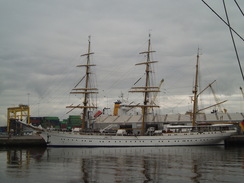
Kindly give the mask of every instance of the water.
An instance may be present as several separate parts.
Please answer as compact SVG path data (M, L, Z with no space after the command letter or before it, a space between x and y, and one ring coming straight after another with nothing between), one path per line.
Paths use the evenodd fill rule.
M58 182L63 182L72 183L81 182L108 183L112 182L123 183L136 183L149 182L147 183L168 182L182 183L189 182L197 183L204 182L243 182L244 178L244 147L231 147L227 148L223 147L149 147L145 148L43 148L26 148L15 149L11 148L0 149L0 182L8 183L15 182L21 183Z

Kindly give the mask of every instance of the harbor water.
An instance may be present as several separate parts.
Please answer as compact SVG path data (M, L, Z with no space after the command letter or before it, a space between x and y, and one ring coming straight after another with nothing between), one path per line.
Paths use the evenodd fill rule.
M0 148L0 180L4 183L12 183L16 182L21 183L37 183L48 182L87 183L91 182L98 183L111 183L115 182L120 183L140 183L145 182L150 183L165 182L186 183L190 182L194 183L209 182L231 182L240 183L244 181L244 147L207 147L158 147L136 148Z

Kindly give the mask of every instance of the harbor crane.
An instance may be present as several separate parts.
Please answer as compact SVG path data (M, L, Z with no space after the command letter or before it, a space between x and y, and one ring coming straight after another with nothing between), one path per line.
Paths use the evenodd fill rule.
M205 88L200 92L198 93L197 97L202 93L209 87L211 90L214 96L216 104L210 106L199 110L197 111L199 112L206 109L216 106L218 106L220 112L222 112L226 113L227 111L225 108L223 111L220 105L221 104L227 101L227 100L220 102L219 101L216 95L214 89L213 91L212 84L217 80L215 80L211 83Z
M209 83L209 88L210 88L213 94L215 101L218 105L217 104L219 111L225 113L226 113L226 109L223 110L220 104L218 104L219 102L219 101L212 86L212 82L210 85Z
M21 127L21 124L19 129L17 129L17 125L16 123L17 121L21 121L25 119L24 118L26 119L26 123L30 124L30 110L28 105L19 104L19 106L17 107L11 107L7 109L7 129L8 133L10 132L11 128L15 128L15 131L19 131Z

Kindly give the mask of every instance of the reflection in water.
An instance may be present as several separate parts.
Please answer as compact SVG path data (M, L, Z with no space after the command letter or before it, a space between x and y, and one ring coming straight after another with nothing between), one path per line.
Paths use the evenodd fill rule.
M83 182L89 182L99 180L102 182L151 182L170 181L168 182L179 180L183 178L192 182L198 182L202 179L205 179L204 174L209 171L206 167L210 166L213 173L213 180L227 171L222 168L222 164L225 163L229 164L233 161L228 158L224 147L171 147L153 148L149 147L147 148L72 148L51 148L47 150L48 158L54 162L56 157L58 162L62 158L63 160L68 159L80 163L80 176L79 180ZM214 164L218 164L219 168L213 168ZM216 170L221 168L221 171Z
M7 154L7 161L8 159L7 163L11 165L20 165L15 168L19 167L20 168L22 164L22 150L17 151L15 150L11 151L8 151Z
M23 166L28 166L30 162L30 158L33 158L37 160L41 158L43 155L46 149L44 148L37 148L21 149L11 148L6 150L7 152L7 164L10 165L19 165L17 166L10 166L10 168L21 168Z
M0 152L6 151L6 174L7 172L10 176L18 178L19 177L25 177L29 174L30 164L31 159L33 158L36 160L40 159L43 155L45 151L45 149L43 148L31 148L27 149L17 148L9 148L7 149L0 149ZM1 156L0 156L0 158L4 158ZM0 154L2 155L3 153Z
M148 147L140 148L71 148L23 149L14 149L0 150L0 161L2 161L4 152L6 157L7 167L4 169L2 168L0 173L4 170L7 172L3 180L24 181L25 179L32 180L36 182L91 182L177 182L218 182L242 182L244 174L243 166L244 148L234 148L226 149L223 147Z

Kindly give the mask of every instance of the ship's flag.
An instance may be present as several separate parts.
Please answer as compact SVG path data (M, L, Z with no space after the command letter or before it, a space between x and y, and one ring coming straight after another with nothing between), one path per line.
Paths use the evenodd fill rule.
M244 132L244 120L238 124L240 125L240 126L243 132Z

